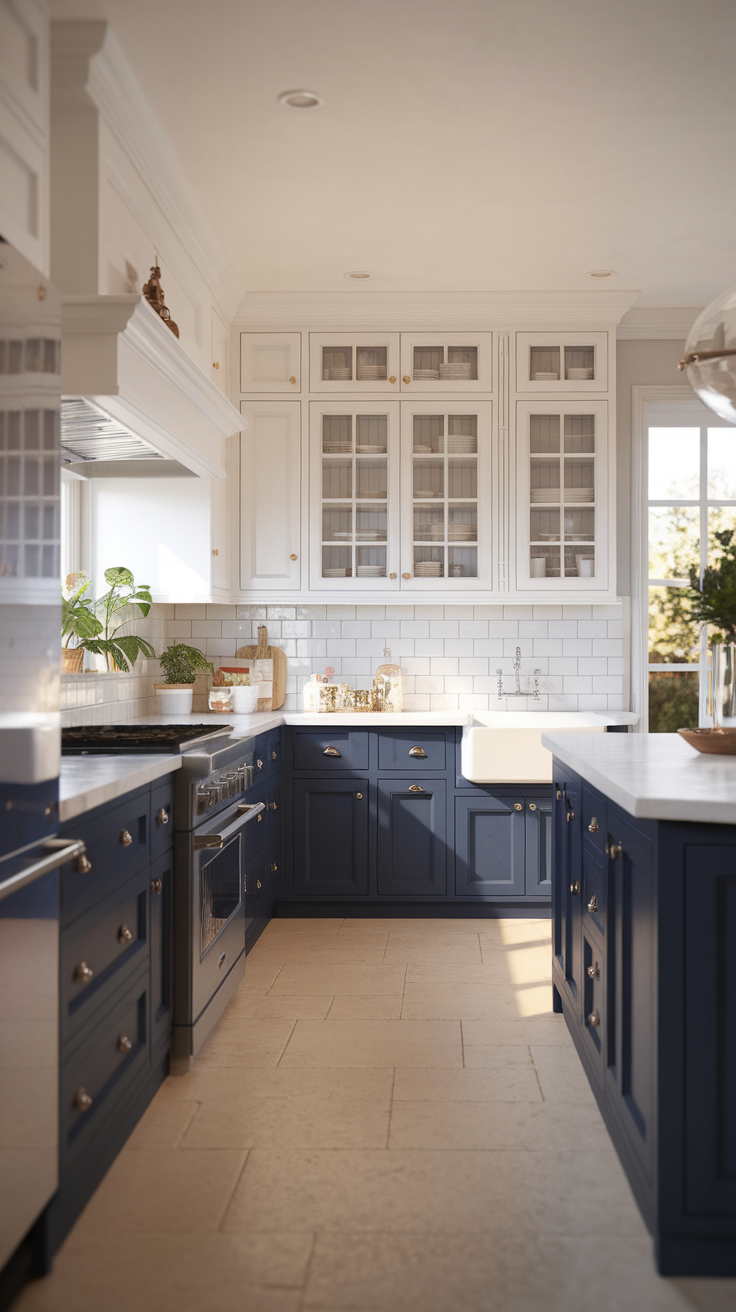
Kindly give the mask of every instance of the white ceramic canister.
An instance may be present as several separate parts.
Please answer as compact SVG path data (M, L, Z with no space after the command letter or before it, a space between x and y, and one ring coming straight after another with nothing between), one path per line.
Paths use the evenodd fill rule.
M251 685L233 685L231 691L231 706L234 714L249 714L256 711L259 697L260 684Z
M155 688L157 703L157 713L167 715L181 715L192 714L193 685L164 685L156 684Z

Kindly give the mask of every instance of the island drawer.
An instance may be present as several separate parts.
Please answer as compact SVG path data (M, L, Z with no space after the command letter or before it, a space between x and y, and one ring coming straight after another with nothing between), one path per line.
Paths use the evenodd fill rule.
M584 845L582 857L583 885L583 918L588 930L593 927L601 937L605 932L607 902L608 860L607 856L592 847Z
M369 735L367 731L356 731L326 726L324 731L293 730L293 762L295 770L326 771L340 771L367 770L369 763Z
M151 791L150 830L151 853L153 858L167 848L173 841L173 777L169 776L166 780L154 785Z
M66 920L106 893L108 883L114 879L117 884L131 872L138 861L151 855L149 846L151 793L149 787L123 799L118 805L81 817L64 828L73 836L84 840L87 850L84 856L61 868L61 916Z
M259 736L255 739L253 754L253 785L280 773L281 766L280 729L277 728Z
M409 731L381 731L378 735L378 771L398 771L411 773L444 772L446 765L446 734L441 731L419 730Z

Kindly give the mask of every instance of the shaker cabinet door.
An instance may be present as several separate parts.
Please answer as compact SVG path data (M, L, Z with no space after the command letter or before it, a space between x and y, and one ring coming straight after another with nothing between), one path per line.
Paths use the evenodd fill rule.
M447 891L447 863L446 781L423 779L421 785L415 777L404 779L382 779L378 786L377 895L426 896L445 896Z
M294 394L300 392L301 334L297 332L289 333L258 333L242 332L240 336L240 393L276 394L281 393Z
M491 900L502 898L522 898L525 894L525 818L523 797L501 798L484 794L477 796L456 798L455 850L456 854L456 894L460 897L487 898Z
M299 590L301 578L300 508L301 476L300 403L296 401L241 402L241 412L249 426L240 436L240 585L243 592L273 592Z
M368 829L369 785L367 779L354 777L349 779L294 780L293 843L294 894L298 896L321 895L365 895L368 891Z

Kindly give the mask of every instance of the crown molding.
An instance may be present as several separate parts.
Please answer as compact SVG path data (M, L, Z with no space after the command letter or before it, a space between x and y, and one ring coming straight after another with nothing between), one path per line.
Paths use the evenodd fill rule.
M431 330L476 330L516 326L531 331L548 328L569 329L616 326L638 297L639 291L599 290L566 292L494 291L430 292L381 292L360 290L340 292L250 292L235 315L234 326L242 330L279 331L304 325L316 331L351 330L359 323L363 329L416 331Z
M226 250L216 234L166 134L108 23L96 20L69 20L52 22L52 82L54 96L67 104L87 94L117 139L181 243L203 275L220 310L230 322L243 298L243 287Z
M617 340L680 340L688 337L693 324L702 311L702 307L633 307L624 316L617 329Z

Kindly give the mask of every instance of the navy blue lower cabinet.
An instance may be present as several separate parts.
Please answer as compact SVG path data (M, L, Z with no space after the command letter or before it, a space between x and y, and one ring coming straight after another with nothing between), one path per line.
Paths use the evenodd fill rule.
M668 1276L736 1276L736 825L634 819L556 762L553 825L554 1003L562 1012L641 1212L653 1235L658 1270Z
M154 1052L162 1045L166 1048L170 1041L172 1018L173 969L172 964L172 925L174 869L173 850L169 850L153 862L150 869L150 901L151 979L151 1047Z
M447 785L444 779L434 780L423 777L421 783L413 777L402 779L380 779L378 783L378 825L376 885L378 896L399 895L406 897L444 896L447 891Z
M552 885L552 799L551 790L535 795L525 794L525 891L527 896L550 898Z
M368 842L370 789L368 779L359 777L295 779L293 785L294 893L298 895L366 895L368 891Z
M455 798L455 846L456 868L455 882L456 894L463 897L523 897L526 890L526 819L524 798L520 795L503 798L484 795Z

